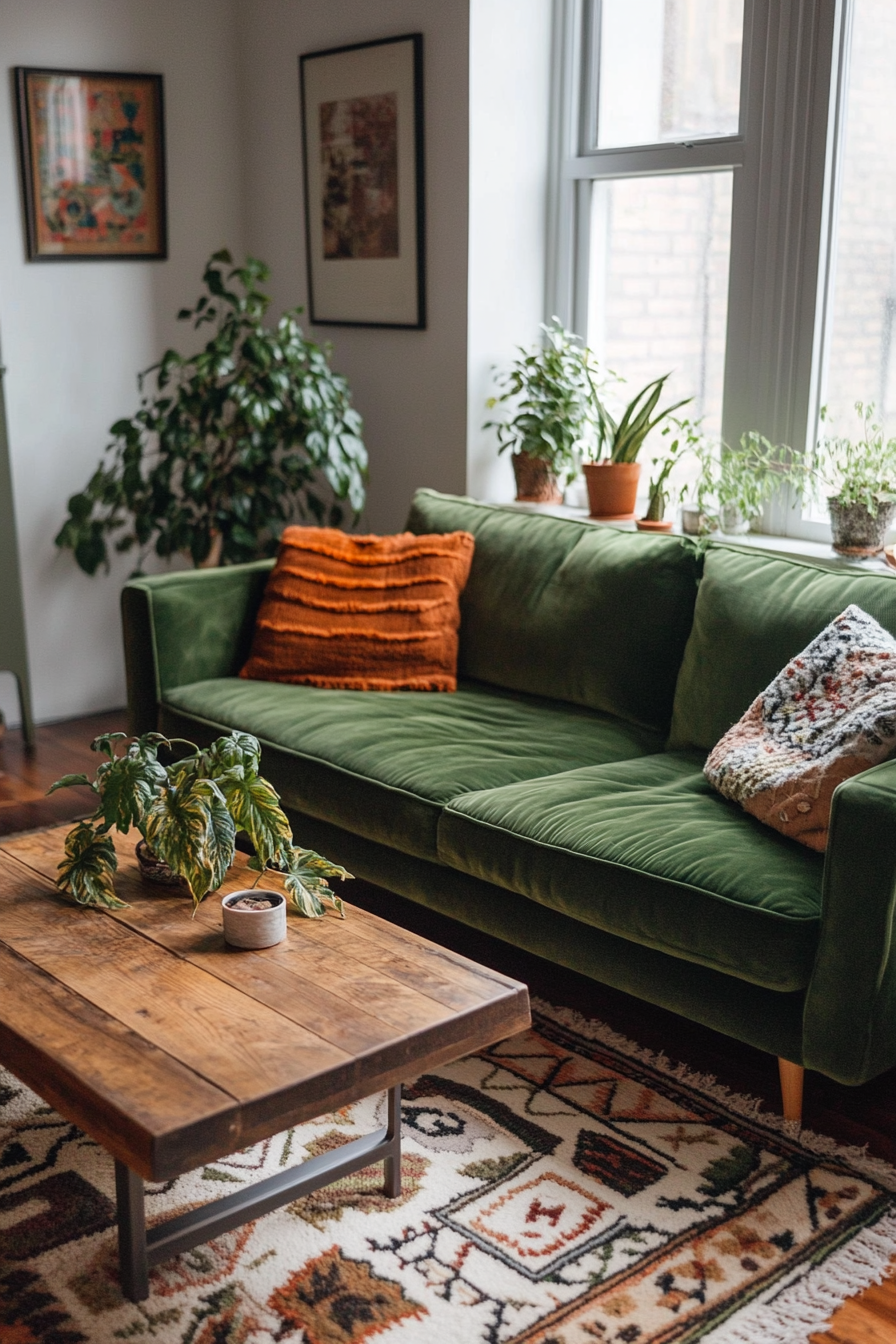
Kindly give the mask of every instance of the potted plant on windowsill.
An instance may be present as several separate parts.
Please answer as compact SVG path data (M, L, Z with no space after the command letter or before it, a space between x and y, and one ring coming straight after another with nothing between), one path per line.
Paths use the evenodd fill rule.
M284 525L297 517L337 526L343 521L342 500L356 517L364 505L367 459L360 416L352 407L347 381L329 367L330 348L306 340L297 319L300 308L284 314L273 329L263 323L271 299L259 289L270 273L264 263L251 258L237 267L224 249L211 256L203 277L207 292L177 315L199 329L211 324L212 336L198 353L185 357L172 349L137 379L141 391L154 376L154 393L146 392L136 413L111 425L112 443L84 490L69 499L69 515L55 539L58 547L71 549L79 566L90 575L108 561L110 544L119 553L139 549L138 569L151 547L162 558L185 551L197 566L243 562L274 554Z
M743 535L748 532L771 496L792 478L789 449L781 445L774 445L758 431L747 431L736 448L700 437L692 443L692 449L699 463L699 474L693 490L693 498L683 509L683 530L692 534L705 534L716 529L729 536Z
M636 460L645 440L652 430L679 408L689 403L690 397L655 412L668 374L651 382L631 399L617 422L603 403L599 404L597 422L596 460L583 464L588 493L590 517L611 521L621 521L633 519L641 466Z
M819 438L814 452L794 467L795 484L803 498L825 496L830 514L833 549L841 554L861 557L877 555L883 551L886 534L896 515L896 439L885 440L882 426L875 421L875 404L858 401L854 404L861 423L861 434L855 438L823 433ZM821 413L822 424L828 417L824 407Z
M699 424L685 419L678 420L673 417L671 423L664 426L660 433L665 437L675 431L675 437L669 442L664 451L654 458L652 464L654 470L649 483L647 512L644 517L636 521L637 530L648 532L670 532L674 523L664 517L673 492L670 482L671 473L688 455L700 440Z
M93 741L90 748L106 757L92 782L85 774L65 775L47 791L85 784L97 795L97 808L90 820L78 822L67 835L57 885L79 904L117 909L126 905L113 890L117 859L110 832L139 831L157 880L164 864L192 897L194 910L209 892L218 889L234 859L236 832L245 831L254 850L248 866L259 874L278 872L297 912L312 918L322 917L326 900L344 917L342 903L329 887L327 878L350 878L345 869L295 845L290 826L272 786L258 773L261 746L251 734L236 732L219 738L205 750L183 739L169 740L155 732L131 740L122 754L117 751L128 735L120 732L104 734ZM175 748L187 753L166 766L158 759L160 748L168 752Z
M597 367L588 348L555 317L549 324L542 324L543 343L528 350L522 347L508 372L497 375L501 392L487 401L487 408L505 407L506 418L486 421L483 428L496 430L500 453L510 449L518 502L561 503L562 486L574 478L583 444L593 431L598 405Z

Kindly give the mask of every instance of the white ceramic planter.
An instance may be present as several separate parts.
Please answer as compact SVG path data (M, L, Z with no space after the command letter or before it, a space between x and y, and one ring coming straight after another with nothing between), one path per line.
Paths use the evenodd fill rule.
M225 941L231 946L243 949L260 949L272 946L284 940L287 932L287 914L285 897L280 893L256 888L235 891L222 898L222 909ZM268 899L275 903L271 908L259 910L235 910L230 908L243 897Z

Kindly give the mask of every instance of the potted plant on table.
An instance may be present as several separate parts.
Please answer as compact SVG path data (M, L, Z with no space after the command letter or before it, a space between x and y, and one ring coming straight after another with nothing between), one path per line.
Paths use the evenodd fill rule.
M254 850L248 866L260 875L266 872L278 872L297 912L312 918L322 917L326 900L344 917L342 902L330 889L327 878L350 878L345 869L295 845L290 826L272 786L258 773L261 746L253 735L237 732L219 738L205 750L190 742L149 733L132 740L120 754L117 746L128 741L126 733L106 733L94 740L90 748L106 757L92 782L85 774L68 774L53 784L49 791L85 784L97 795L97 808L90 820L78 822L67 835L57 885L81 904L117 909L126 905L113 890L117 861L111 831L127 834L133 827L142 837L137 853L146 874L158 880L162 864L186 885L196 909L208 892L218 889L234 859L236 832L245 831ZM160 748L169 752L175 747L187 753L166 766L159 759Z
M518 501L553 503L562 502L561 483L569 483L577 472L580 453L595 424L599 406L597 367L588 348L555 317L549 324L542 324L543 343L528 350L522 347L508 372L498 375L500 394L488 399L487 408L506 407L507 415L505 419L487 421L482 428L496 429L500 453L510 449Z
M271 299L259 289L270 273L264 263L250 258L243 266L233 266L229 251L214 253L204 271L205 294L177 315L198 330L210 324L213 334L201 350L187 357L172 349L137 379L141 392L152 382L136 413L111 425L112 444L83 491L69 498L69 515L55 539L58 547L71 549L79 566L90 575L108 561L110 543L118 553L138 548L141 559L152 547L161 558L186 551L196 565L246 561L274 554L283 526L297 516L338 526L343 517L342 500L356 517L364 505L367 459L360 416L352 407L347 381L329 367L330 348L306 340L297 321L300 308L285 313L273 329L263 323Z
M676 410L689 403L692 398L686 398L657 412L656 409L669 373L651 382L631 399L617 422L601 402L598 409L595 460L584 464L583 469L587 483L590 517L608 520L626 520L634 518L635 504L641 468L637 458L648 434Z
M855 439L826 433L820 436L814 452L794 465L794 477L799 493L805 497L822 495L826 497L831 521L833 549L842 555L873 556L883 551L886 534L896 514L896 439L885 440L882 426L876 421L874 404L859 401L854 404L861 423L861 432ZM824 424L828 416L824 407L820 416Z

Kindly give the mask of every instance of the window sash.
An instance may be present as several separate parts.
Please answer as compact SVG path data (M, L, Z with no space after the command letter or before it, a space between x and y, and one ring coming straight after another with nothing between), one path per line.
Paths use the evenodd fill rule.
M739 135L698 141L595 150L598 95L600 0L555 0L554 56L556 76L551 132L552 152L546 316L556 314L573 329L584 332L587 312L590 186L597 179L734 168L734 183L722 432L725 442L738 443L742 433L754 428L802 453L816 431L823 346L823 323L830 300L830 258L837 200L836 177L849 13L848 0L745 0ZM768 508L761 530L823 539L830 534L827 525L802 520L792 500L781 499Z

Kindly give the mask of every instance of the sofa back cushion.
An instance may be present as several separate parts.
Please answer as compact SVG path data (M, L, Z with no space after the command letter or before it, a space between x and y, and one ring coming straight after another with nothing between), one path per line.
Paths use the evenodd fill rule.
M486 505L424 489L416 494L408 522L408 529L419 534L467 530L475 536L475 551L469 580L461 599L459 674L509 689L551 697L612 714L635 724L667 731L677 674L692 621L699 567L693 548L674 538L622 531L609 527Z
M771 556L752 550L713 544L706 555L691 632L676 688L669 749L692 747L710 751L780 671L797 654L852 603L874 617L890 633L896 635L896 578L839 567L837 563Z

